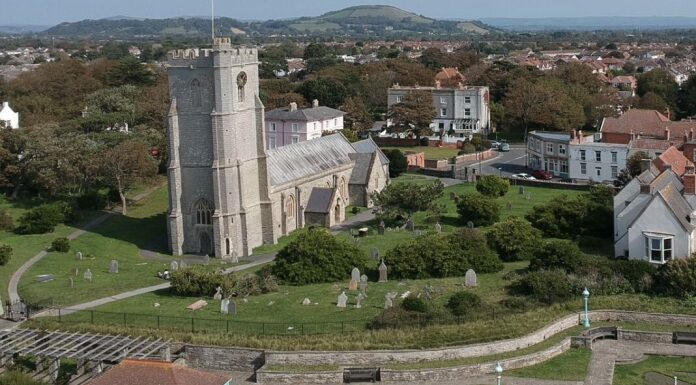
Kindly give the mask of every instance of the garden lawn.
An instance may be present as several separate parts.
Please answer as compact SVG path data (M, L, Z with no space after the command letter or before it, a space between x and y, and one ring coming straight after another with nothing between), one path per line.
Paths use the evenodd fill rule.
M550 360L540 364L528 367L504 372L506 376L564 381L582 381L585 379L592 351L589 349L570 349L570 350Z
M157 271L168 269L168 264L166 260L159 262L146 261L140 254L140 249L148 249L155 252L163 251L160 245L166 245L166 225L165 216L168 205L167 189L164 185L143 200L132 205L127 216L116 215L90 232L71 242L71 250L67 253L52 252L45 258L32 267L22 278L19 289L21 296L31 301L43 300L51 297L56 305L63 306L84 302L164 282L156 276ZM43 283L37 283L35 277L43 274L54 274L55 280ZM108 274L110 260L119 261L119 274ZM83 273L88 269L92 270L93 278L91 283L83 280ZM70 288L69 281L74 268L80 269L78 275L74 277L74 288ZM85 256L82 261L76 260L75 254L78 250Z
M613 385L658 385L662 383L657 381L655 374L660 374L666 376L668 381L663 383L671 385L673 376L677 376L680 380L680 385L685 383L692 384L696 384L696 358L676 357L651 356L637 364L629 365L615 365ZM645 376L654 377L649 379Z
M422 146L416 147L381 147L382 151L397 149L406 155L406 152L412 152L417 153L422 152L425 154L425 158L431 160L442 160L449 159L453 157L458 155L459 149L453 148L440 147Z

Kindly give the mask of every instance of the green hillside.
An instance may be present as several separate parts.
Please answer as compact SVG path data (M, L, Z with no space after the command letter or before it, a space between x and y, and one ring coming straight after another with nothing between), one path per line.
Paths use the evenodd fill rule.
M342 10L327 13L317 18L320 20L326 20L341 23L365 23L366 20L376 19L380 19L384 22L399 23L432 24L435 20L391 6L381 5L366 5L364 6L357 6L346 8Z

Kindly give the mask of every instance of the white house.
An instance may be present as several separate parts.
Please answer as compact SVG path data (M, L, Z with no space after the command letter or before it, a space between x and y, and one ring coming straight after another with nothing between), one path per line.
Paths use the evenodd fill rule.
M576 180L590 180L596 182L601 182L612 181L616 179L621 171L626 167L626 162L630 147L626 144L621 144L597 142L581 142L571 141L568 147L569 151L569 178Z
M3 102L2 107L0 110L0 122L3 126L7 128L18 129L19 127L19 113L16 112L10 107L8 102Z
M673 146L669 151L662 155L652 163L648 160L643 161L643 172L624 187L614 198L614 232L615 256L636 260L642 260L657 264L662 264L674 258L689 258L695 250L696 232L696 175L693 164Z
M324 106L320 106L318 101L314 100L311 108L298 109L297 103L290 103L289 107L277 109L270 111L265 114L265 125L267 149L271 150L277 148L287 145L320 138L325 133L337 132L344 128L344 118L345 112Z

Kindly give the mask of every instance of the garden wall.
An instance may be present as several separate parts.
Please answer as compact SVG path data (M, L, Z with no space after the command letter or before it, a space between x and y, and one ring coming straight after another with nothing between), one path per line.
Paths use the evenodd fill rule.
M383 147L418 147L418 141L414 138L401 138L383 137L379 137L373 136L372 138L378 146ZM430 139L428 145L428 146L433 147L458 148L462 148L464 141L450 142L446 142L435 139Z
M254 370L258 369L264 365L264 351L262 350L233 348L191 345L186 345L183 352L188 364L195 368L219 370Z
M297 373L279 372L267 371L262 369L256 372L256 383L287 384L336 384L344 382L342 370L331 372L307 372Z

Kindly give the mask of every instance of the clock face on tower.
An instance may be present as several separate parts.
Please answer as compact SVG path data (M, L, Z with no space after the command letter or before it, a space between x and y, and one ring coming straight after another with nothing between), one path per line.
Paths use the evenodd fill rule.
M239 87L243 87L246 85L247 81L247 74L244 72L240 72L238 76L237 77L237 84Z

